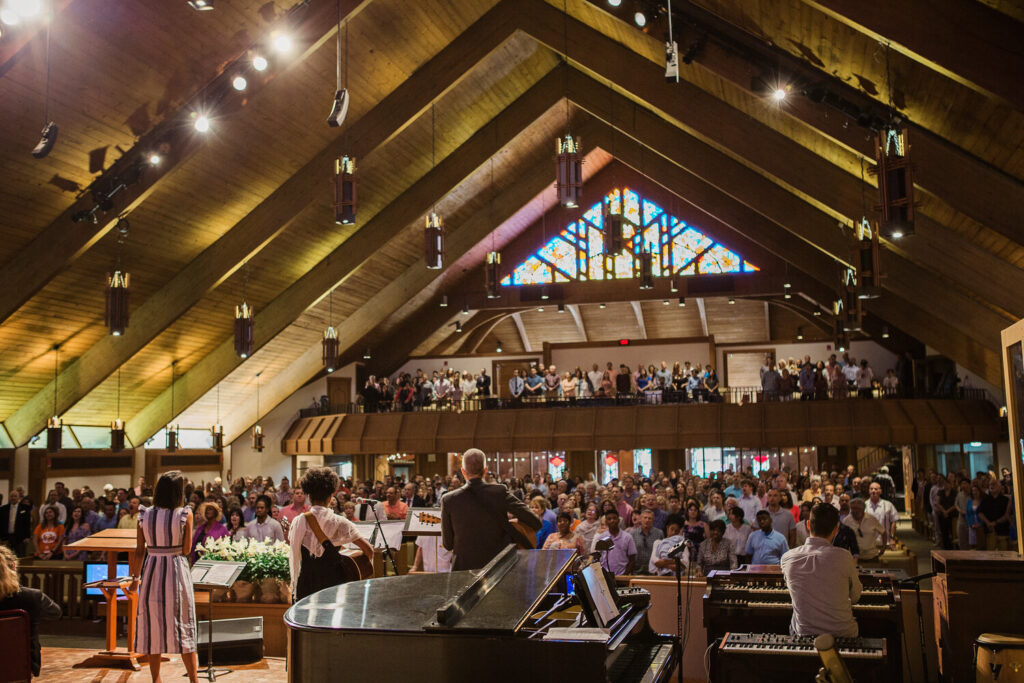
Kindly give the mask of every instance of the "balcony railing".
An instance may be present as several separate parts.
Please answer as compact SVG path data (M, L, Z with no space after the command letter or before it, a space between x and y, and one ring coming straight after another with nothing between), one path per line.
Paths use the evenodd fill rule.
M784 393L764 392L761 387L726 387L714 392L700 391L656 391L639 394L624 394L600 397L525 397L517 399L505 397L465 398L459 400L434 398L427 402L416 399L410 404L402 404L396 399L379 401L375 410L367 410L363 402L325 405L300 410L300 419L324 415L372 412L462 411L547 408L565 408L597 406L720 403L743 405L767 401L778 402L798 401L802 399L800 392ZM985 389L958 388L956 392L940 394L914 391L886 392L878 386L870 390L870 395L861 395L854 388L818 393L803 400L883 400L893 398L924 399L991 400Z

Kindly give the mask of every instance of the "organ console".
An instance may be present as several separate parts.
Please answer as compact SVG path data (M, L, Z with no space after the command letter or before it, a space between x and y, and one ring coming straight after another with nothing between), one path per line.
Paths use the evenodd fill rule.
M709 647L718 640L723 643L713 650L711 673L719 671L720 679L712 675L712 680L732 680L720 669L737 656L744 660L736 665L745 669L750 658L769 653L776 654L789 653L802 642L798 640L783 647L773 647L770 642L745 644L752 649L743 652L741 638L725 649L728 634L743 630L743 637L776 637L788 634L792 611L792 602L780 567L772 565L744 565L735 570L710 572L704 598L704 622L707 630ZM907 577L904 571L860 568L858 572L862 585L861 599L852 607L862 640L873 641L883 638L882 661L887 667L886 672L897 681L902 681L901 643L902 611L898 582ZM814 648L812 639L805 643L813 654ZM750 680L775 680L770 678L751 678ZM815 658L810 663L820 665Z
M742 633L727 632L717 648L716 664L710 679L716 682L741 681L755 683L791 683L796 680L811 680L823 665L813 636L793 636L780 634ZM834 648L855 680L867 680L889 673L890 660L886 638L836 638Z
M653 633L647 621L650 595L641 590L614 591L601 571L576 573L571 583L565 579L577 556L574 550L517 550L510 545L483 570L433 574L414 574L352 582L329 588L300 600L287 611L284 620L291 630L290 681L324 681L342 676L351 680L411 679L425 681L549 680L554 672L571 671L574 679L623 683L666 683L679 660L675 637ZM606 582L599 591L594 588L596 574ZM583 598L583 604L570 594L573 590Z

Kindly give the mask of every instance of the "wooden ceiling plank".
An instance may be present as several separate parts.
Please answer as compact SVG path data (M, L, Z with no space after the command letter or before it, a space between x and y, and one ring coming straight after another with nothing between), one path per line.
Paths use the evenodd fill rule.
M568 32L571 58L589 72L614 83L656 109L658 113L646 110L625 97L617 99L613 117L607 113L601 116L607 120L614 118L619 129L629 132L635 115L638 128L642 118L676 121L710 141L715 141L776 179L779 184L775 189L767 188L777 200L794 189L832 211L832 216L826 216L807 203L800 207L801 215L816 216L816 238L808 240L813 245L825 240L834 245L840 237L836 229L836 217L860 216L861 210L859 180L788 138L687 82L666 89L661 75L648 60L575 20L569 19ZM992 256L972 269L944 270L940 265L932 269L952 279L964 278L964 289L985 288L978 292L985 300L994 301L1012 315L1024 315L1024 303L1007 295L1007 287L993 287L993 281L976 275L986 271L987 264L998 269L1000 259ZM563 51L563 15L541 1L534 16L524 30L556 52ZM586 97L585 81L598 82L574 69L570 71L569 83L572 99L591 112L607 112L611 98L605 87L596 88L590 97ZM760 174L718 151L713 170L723 175L738 173L745 177ZM851 260L850 248L839 250L821 247L846 263ZM711 145L688 135L687 146L713 150ZM953 245L964 240L946 228L942 235ZM1017 229L1024 244L1024 227L1017 221ZM1003 262L1001 272L1012 276L1012 271ZM521 0L532 5L538 0ZM1024 279L1024 271L1016 274Z
M966 215L1004 235L1019 234L1018 208L1024 201L1024 184L1013 177L918 124L910 121L905 123L910 133L912 153L915 161L915 184L924 191L938 197ZM885 112L884 104L836 77L773 46L765 45L762 36L755 36L691 2L683 13L700 27L706 27L726 41L741 45L757 58L749 57L709 39L692 63L754 95L751 90L751 73L760 72L764 64L781 60L802 86L825 79L830 90L868 111ZM852 119L835 113L828 105L816 103L805 97L791 97L779 111L798 120L873 164L875 157L873 137L860 125L850 125ZM658 47L652 54L660 54L660 43L651 36L646 41Z
M152 195L162 181L181 171L185 164L203 144L203 137L182 122L182 117L194 108L194 101L190 100L143 136L128 152L102 173L100 178L112 181L134 176L138 181L127 184L114 197L111 211L95 211L96 222L72 219L77 214L91 209L97 204L91 192L86 192L0 268L0 323L6 320L51 280L92 247L116 225L118 217L130 213ZM221 104L221 113L252 104L275 77L313 53L316 47L336 31L337 10L325 2L306 12L302 12L290 30L293 40L304 48L300 54L269 71L265 77L253 80L244 98L227 96ZM222 70L205 86L199 89L196 97L209 97L215 87L232 93L229 82L234 75ZM362 7L368 0L345 0L341 9L347 16ZM153 166L148 161L149 154L166 146L160 164Z
M9 36L5 35L4 40L0 47L0 78L4 77L30 50L30 43L35 39L47 40L45 20L36 28L23 27L19 32ZM47 21L54 22L74 0L55 0L49 13L52 17ZM13 29L5 28L4 33L10 33Z
M410 224L420 219L431 206L506 145L520 132L558 102L564 89L561 74L552 71L475 134L305 275L256 314L255 324L257 349L288 327L295 319L368 261L373 254ZM353 339L360 339L409 298L410 294L421 290L443 271L427 270L420 262L408 270L429 274L427 281L415 281L413 276L394 280L351 316L337 326L341 350L350 349ZM201 397L242 362L234 353L233 339L228 338L175 382L175 405L183 410ZM147 438L158 431L170 408L170 388L127 421L133 442ZM458 229L450 229L445 245L449 255L470 249L495 227L488 212L483 212ZM530 183L520 182L501 195L519 208L543 188L527 193ZM536 184L550 184L549 175L538 170ZM495 199L495 215L505 208ZM310 372L293 390L316 374ZM423 338L421 330L415 337L416 343ZM448 318L450 312L436 308Z
M520 313L516 312L511 316L514 322L522 344L526 352L531 353L533 352L530 342L529 337L526 332Z
M372 364L374 370L391 371L424 339L450 319L452 313L435 305L421 306L382 342L373 337L373 330L390 316L408 303L411 293L421 291L447 271L441 270L427 270L422 263L415 263L374 295L337 326L342 364L361 360L362 350L368 346L374 348ZM546 145L535 156L534 162L519 182L514 183L494 198L492 211L478 213L460 226L450 226L446 241L446 252L452 263L486 240L495 226L509 219L523 206L550 187L552 167L549 149ZM280 376L288 376L268 392L260 393L264 415L323 370L318 343L296 361ZM228 442L246 431L253 423L253 413L248 409L233 412L223 421ZM457 278L458 286L464 289L472 278L481 283L474 272ZM159 430L161 424L159 418L146 423L145 429ZM590 129L584 124L573 128L582 134L590 136ZM207 391L217 384L218 379L202 381ZM167 403L152 410L161 417L167 409ZM221 379L231 369L219 368ZM196 397L190 392L183 400L194 401ZM141 419L135 418L130 423L138 423Z
M512 34L508 19L510 4L505 2L492 9L359 120L350 124L346 148L344 135L319 153L240 221L177 274L171 281L133 312L131 323L123 337L105 336L65 368L58 379L58 414L62 414L126 362L285 230L322 191L322 179L329 177L336 157L347 152L362 160L407 127L428 106L471 72L471 68ZM52 380L7 420L20 441L38 433L52 411L53 384Z
M646 327L644 317L641 305L639 301L634 300L630 302L635 315L642 339L647 339Z
M567 304L567 308L575 321L577 328L584 342L589 342L590 340L577 304Z
M982 93L1002 99L1019 111L1024 111L1024 94L1020 86L1024 79L1024 26L979 2L962 2L958 0L902 0L898 16L894 17L890 8L880 4L860 2L856 0L804 0L807 4L879 42L889 44L896 50L955 81Z

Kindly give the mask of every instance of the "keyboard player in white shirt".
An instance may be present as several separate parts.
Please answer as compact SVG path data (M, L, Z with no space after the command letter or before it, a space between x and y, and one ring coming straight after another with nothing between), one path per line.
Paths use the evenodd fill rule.
M854 560L848 550L831 545L839 526L839 512L829 504L818 504L812 509L810 519L810 536L805 544L783 554L781 566L793 604L793 612L790 628L791 635L811 635L828 634L838 637L858 637L858 625L854 618L852 605L858 601L861 593L861 585Z

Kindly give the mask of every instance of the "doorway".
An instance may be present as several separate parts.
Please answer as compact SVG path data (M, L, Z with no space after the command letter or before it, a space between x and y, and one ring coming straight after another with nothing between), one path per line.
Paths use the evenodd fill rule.
M725 384L728 388L749 387L755 387L760 388L761 384L760 371L765 362L765 356L770 356L773 364L775 360L775 349L771 348L736 351L726 351L723 356L724 370L723 375Z
M352 400L352 382L351 378L345 377L338 378L328 377L327 382L328 401L329 401L331 414L343 412L348 412L348 407Z

